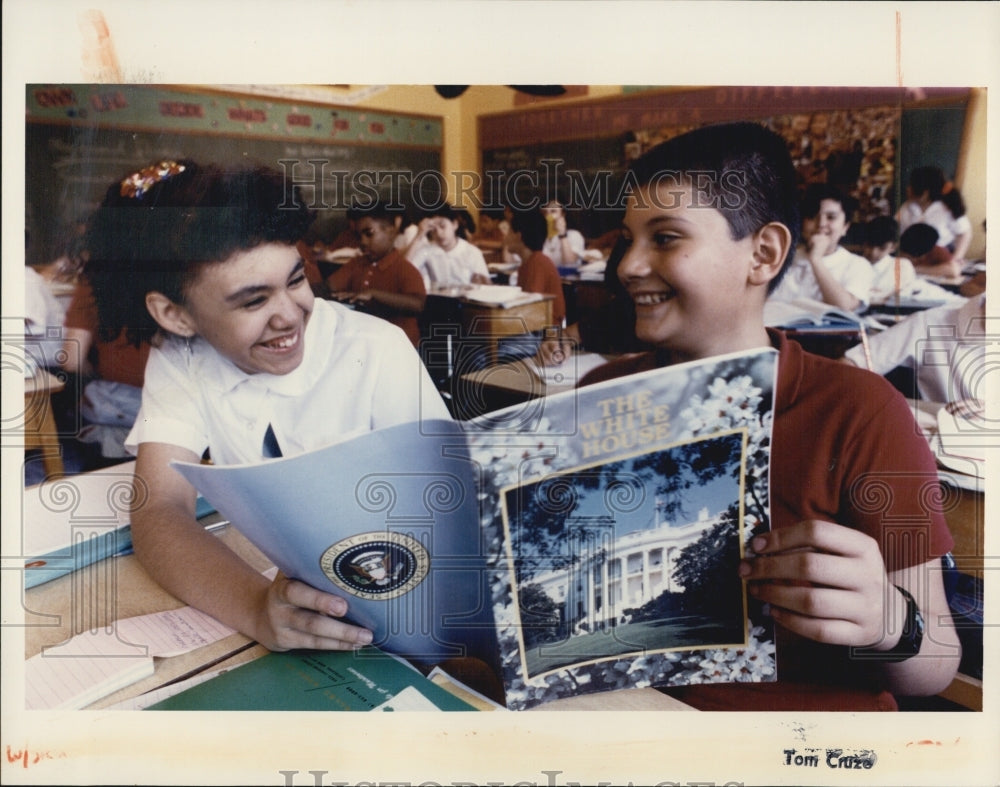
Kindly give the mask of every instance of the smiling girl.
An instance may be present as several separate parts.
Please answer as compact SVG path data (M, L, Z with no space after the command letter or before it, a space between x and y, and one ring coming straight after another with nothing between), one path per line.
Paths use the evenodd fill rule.
M802 203L802 246L771 297L778 300L793 300L802 297L822 301L850 312L868 304L873 276L871 266L867 260L843 247L840 242L847 234L854 208L854 200L834 187L825 184L812 188L805 196Z
M344 649L371 642L371 633L338 620L348 611L345 600L280 575L270 582L200 526L195 517L196 490L168 465L173 460L197 462L208 452L216 465L257 461L266 456L297 454L334 443L354 433L448 414L404 332L389 323L313 297L296 245L314 217L279 173L263 168L230 172L189 161L163 161L143 169L112 185L89 225L86 276L94 291L102 332L113 336L124 330L132 342L149 341L154 345L146 368L141 410L125 446L136 455L136 502L131 517L135 553L151 576L172 594L276 651L295 648Z

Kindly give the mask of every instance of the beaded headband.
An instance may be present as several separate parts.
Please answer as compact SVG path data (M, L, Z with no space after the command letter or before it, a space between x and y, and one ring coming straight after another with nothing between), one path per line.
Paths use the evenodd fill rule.
M121 183L120 194L124 197L138 199L155 184L166 180L184 171L185 166L169 160L165 160L156 164L148 166L126 177Z

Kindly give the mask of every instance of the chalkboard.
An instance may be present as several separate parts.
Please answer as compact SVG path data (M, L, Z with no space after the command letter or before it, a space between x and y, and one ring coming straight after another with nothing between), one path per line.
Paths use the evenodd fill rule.
M441 149L365 144L338 144L295 139L288 140L111 128L104 126L30 122L26 124L26 226L28 234L28 264L43 264L60 255L59 244L66 227L84 218L98 205L109 185L153 161L165 158L190 158L202 163L215 163L225 167L260 163L284 170L299 186L303 197L318 213L311 235L330 238L344 225L344 212L354 199L393 198L409 209L439 201L443 183L440 175Z
M482 156L484 180L483 197L485 207L530 208L556 198L568 207L568 222L589 237L595 237L620 224L620 194L626 168L625 149L626 140L621 134L615 137L538 143L484 150Z
M941 168L947 178L954 178L960 150L965 122L967 102L963 101L941 105L929 105L906 108L902 112L899 155L900 159L900 181L901 197L905 199L905 191L912 169L922 166L936 166Z

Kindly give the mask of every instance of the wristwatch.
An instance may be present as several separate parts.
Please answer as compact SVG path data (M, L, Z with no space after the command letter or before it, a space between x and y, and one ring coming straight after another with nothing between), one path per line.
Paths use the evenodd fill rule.
M918 654L920 650L925 630L925 622L916 601L910 593L896 584L896 589L901 593L906 602L906 616L904 626L898 642L893 648L887 651L877 651L872 648L853 648L853 654L887 663L896 663L904 661Z

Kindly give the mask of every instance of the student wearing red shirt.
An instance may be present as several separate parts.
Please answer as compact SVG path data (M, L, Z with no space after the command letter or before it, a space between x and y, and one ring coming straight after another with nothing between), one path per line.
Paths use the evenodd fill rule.
M423 311L426 299L426 289L420 273L394 246L402 220L401 215L395 215L381 202L367 208L359 208L357 226L362 253L331 274L325 282L336 299L349 301L364 311L387 320L402 328L415 347L419 345L420 336L418 317Z
M902 396L882 377L807 353L763 324L763 303L793 257L798 225L795 174L784 140L757 124L740 123L705 127L667 141L633 162L623 233L627 247L617 273L634 304L636 336L657 349L596 369L581 382L586 384L664 365L772 345L780 352L771 461L771 531L755 537L739 571L751 594L770 606L776 624L778 677L775 683L692 686L670 692L701 709L754 710L895 710L895 695L933 695L946 688L956 673L961 653L942 583L941 558L953 545L938 499L935 461Z

